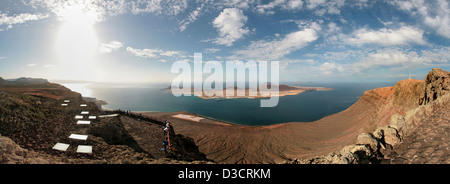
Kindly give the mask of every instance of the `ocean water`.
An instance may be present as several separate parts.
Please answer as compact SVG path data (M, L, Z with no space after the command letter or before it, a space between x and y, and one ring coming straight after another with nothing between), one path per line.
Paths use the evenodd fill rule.
M162 89L167 88L170 84L102 84L96 83L62 84L74 91L80 92L83 96L94 97L108 102L108 104L102 107L109 109L122 109L134 111L154 111L161 112L184 111L197 114L230 123L248 125L269 125L290 122L308 122L317 120L329 115L342 111L349 107L357 101L364 91L376 88L395 85L395 82L389 83L285 83L281 83L295 86L314 87L326 87L336 89L331 91L311 91L292 96L288 96L280 97L277 107L264 108L260 107L260 103L261 99L235 99L225 100L203 99L193 96L187 97L183 96L179 97L175 97L172 93Z

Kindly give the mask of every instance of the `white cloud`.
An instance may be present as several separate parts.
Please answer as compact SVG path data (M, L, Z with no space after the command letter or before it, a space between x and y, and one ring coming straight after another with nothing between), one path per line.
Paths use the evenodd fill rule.
M340 14L340 8L345 5L345 0L307 0L306 3L306 8L310 10L316 10L314 11L316 15L322 16L326 13L331 14Z
M172 57L173 56L180 55L184 52L178 51L162 51L161 50L160 55L164 56L168 56Z
M221 0L216 2L218 3L214 5L221 9L225 7L226 8L233 8L246 9L248 8L256 2L256 0Z
M298 9L302 8L303 4L303 1L301 0L289 0L287 3L288 10L289 9Z
M89 21L89 24L93 24L104 20L108 12L102 4L101 1L93 0L67 0L63 1L59 0L32 0L28 3L35 8L46 8L57 16L59 20L63 20L65 21L69 20L80 19L81 14L85 20L82 21ZM104 3L107 4L107 2Z
M0 60L6 59L6 57L0 57Z
M311 54L306 57L311 57L316 60L325 60L325 62L317 67L316 68L324 74L329 74L343 72L350 73L348 74L362 73L384 67L392 70L395 69L416 69L426 67L437 67L448 66L450 62L447 58L450 58L450 47L442 47L425 50L412 50L397 48L385 48L370 50L350 50L343 52L328 52L321 54Z
M29 67L33 67L37 65L35 63L31 63L26 65Z
M398 6L400 9L408 11L411 11L413 8L418 7L419 3L422 4L424 3L419 1L399 0L395 0L390 2Z
M300 49L306 46L312 42L318 39L317 29L311 28L316 26L312 26L301 30L287 34L284 38L277 38L271 41L264 40L252 42L246 49L237 51L234 53L238 56L243 56L247 58L269 60L273 60L278 59L292 52Z
M393 22L391 21L384 21L379 18L377 18L379 22L383 24L385 26L389 26L393 24Z
M374 52L369 53L359 62L352 64L351 67L355 72L364 72L364 71L381 67L397 67L401 66L408 65L418 64L419 60L419 57L417 53L413 51L409 52L407 51L403 51L399 49L381 49Z
M302 8L304 3L302 0L274 0L276 1L272 1L267 4L261 4L256 6L256 8L257 12L261 13L270 14L274 14L275 12L273 9L276 7L280 7L285 10L298 10Z
M370 30L366 28L359 29L353 32L351 36L344 38L346 43L350 45L355 45L360 46L369 44L385 46L391 46L412 45L416 45L414 44L421 45L426 44L426 42L423 38L423 31L419 29L412 27L408 26L404 26L396 30L383 28L378 30Z
M275 13L272 9L285 3L285 0L274 0L276 1L272 1L267 4L256 5L258 6L256 7L258 12L261 13L266 13L271 14Z
M334 14L338 15L341 13L341 9L345 4L347 0L273 0L275 1L270 1L266 4L256 4L255 9L258 13L267 14L272 14L276 13L277 9L275 8L279 8L282 10L294 11L297 10L308 10L312 11L317 15L322 16L326 14ZM351 6L366 7L368 3L367 0L356 0L346 3Z
M127 47L126 50L134 55L138 57L147 58L158 58L162 56L172 57L177 56L183 57L183 53L185 52L177 51L166 51L158 49L136 49L131 47ZM163 59L159 60L162 62L168 60Z
M205 4L203 4L197 8L189 14L187 18L181 21L180 31L184 31L187 27L187 26L193 22L195 22L200 14L201 14L201 10L202 10Z
M319 6L323 6L326 2L326 0L308 0L307 3L306 7L309 9L313 9L318 7Z
M32 14L26 13L10 16L4 13L0 13L0 26L3 25L7 25L6 28L7 29L0 29L1 30L7 30L12 28L13 27L12 25L25 23L25 22L38 20L48 18L49 16L50 15L36 14Z
M294 72L299 68L293 67L293 66L297 65L303 67L306 65L310 66L316 63L317 61L313 59L290 59L284 58L279 60L280 64L280 69L284 71L294 71Z
M213 26L218 29L219 33L219 37L212 42L221 45L232 46L234 41L241 39L245 35L250 33L250 30L243 25L247 22L247 17L243 13L243 11L236 8L227 8L222 11L219 16L215 18L213 22Z
M421 13L424 17L424 23L432 28L434 28L438 34L442 35L448 38L450 38L450 13L449 2L445 0L438 0L438 8L436 9L432 9L428 11L421 11ZM431 15L436 13L436 16Z
M188 6L188 1L186 0L139 0L137 1L133 1L129 2L129 5L131 9L131 12L135 14L146 13L166 14L167 15L176 15L185 10Z
M219 51L220 51L220 49L214 48L207 48L203 51L206 53L215 53Z
M439 34L447 38L450 38L450 11L449 2L446 0L429 1L417 0L396 0L391 3L399 7L399 9L406 11L410 13L414 16L419 16L422 20L423 24L435 30Z
M160 52L160 50L154 49L136 49L131 47L127 47L126 49L129 53L130 52L136 56L144 58L155 58L159 55L156 54Z
M360 8L360 9L369 7L370 6L369 1L370 0L354 0L352 3L352 5Z
M99 49L100 53L111 53L112 51L116 51L122 47L123 47L123 43L122 43L118 41L112 41L109 43L104 43L100 44L100 48Z
M188 6L188 0L137 0L133 1L123 0L31 0L24 3L36 8L46 8L52 12L59 18L64 20L68 16L65 14L71 10L82 11L82 14L89 17L94 23L101 22L112 16L115 16L127 13L140 14L152 13L158 15L177 15L185 10Z
M235 9L246 10L250 8L251 7L255 7L259 1L260 0L222 0L218 1L197 1L197 3L202 3L199 5L190 12L185 18L180 21L180 28L179 28L181 32L185 30L189 25L190 24L194 22L198 19L198 17L202 16L204 12L218 11L222 11L225 9Z
M344 70L343 66L340 65L333 62L326 62L322 64L317 68L322 72L322 73L327 75L330 74L334 73L336 71L341 72L345 71Z
M330 22L328 25L328 29L326 33L327 34L334 34L339 33L341 32L341 28L335 23L334 22Z

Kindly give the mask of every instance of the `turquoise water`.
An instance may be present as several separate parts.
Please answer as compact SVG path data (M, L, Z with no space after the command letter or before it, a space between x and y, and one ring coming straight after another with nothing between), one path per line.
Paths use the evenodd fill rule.
M364 91L380 87L392 86L396 83L307 83L303 84L293 83L284 83L282 84L310 87L325 87L337 89L332 91L315 91L305 92L297 95L280 97L278 106L269 108L260 108L260 99L235 99L218 101L213 99L202 99L194 96L188 97L175 97L169 92L161 89L168 87L170 84L139 84L141 85L123 84L62 84L73 90L79 92L86 96L91 96L108 102L108 104L102 107L109 109L124 109L134 111L156 111L160 112L183 111L197 114L219 120L237 124L252 125L268 125L289 122L308 122L317 120L321 118L344 110L356 102Z

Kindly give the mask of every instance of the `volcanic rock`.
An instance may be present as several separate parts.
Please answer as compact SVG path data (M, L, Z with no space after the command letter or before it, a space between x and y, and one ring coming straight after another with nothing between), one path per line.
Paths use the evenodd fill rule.
M450 92L450 72L446 71L442 71L442 69L437 68L433 68L428 74L425 79L426 87L425 85L425 90L423 96L420 100L419 102L422 106L430 102L435 100L440 97Z

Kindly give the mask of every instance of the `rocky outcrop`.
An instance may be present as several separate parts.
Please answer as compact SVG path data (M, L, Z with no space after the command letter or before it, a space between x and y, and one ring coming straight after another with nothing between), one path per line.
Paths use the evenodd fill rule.
M282 164L363 164L372 163L371 160L374 160L376 156L373 153L367 145L350 145L345 147L340 151L331 153L327 155L310 159L296 159L288 161L283 162Z
M425 84L423 80L409 79L405 80L403 80L396 83L394 87L394 91L393 104L396 107L400 110L405 112L410 109L413 108L417 107L419 104L419 100L423 95L425 87Z
M425 79L425 90L423 95L419 102L422 106L430 102L435 100L440 97L450 92L450 72L446 71L442 71L442 69L437 68L433 68L428 74Z
M0 163L8 163L14 160L22 160L25 156L26 158L27 151L19 146L20 145L15 144L15 142L8 138L0 135Z
M415 80L410 80L399 81L395 86L392 104L397 108L401 110L400 112L391 116L389 124L376 128L375 131L362 133L358 135L356 144L350 145L345 147L339 151L331 153L327 155L308 159L296 159L283 162L286 164L349 164L372 163L380 163L390 159L385 155L395 155L395 148L402 144L405 138L413 133L421 134L426 132L418 132L416 128L425 126L430 123L434 123L429 121L434 112L441 111L442 108L448 109L448 104L450 104L450 72L443 71L440 69L434 69L426 76L425 81ZM384 93L376 93L383 97ZM446 152L441 150L438 154L443 155L441 152ZM439 113L438 117L444 116ZM415 154L414 158L419 157ZM448 116L448 113L444 115Z

